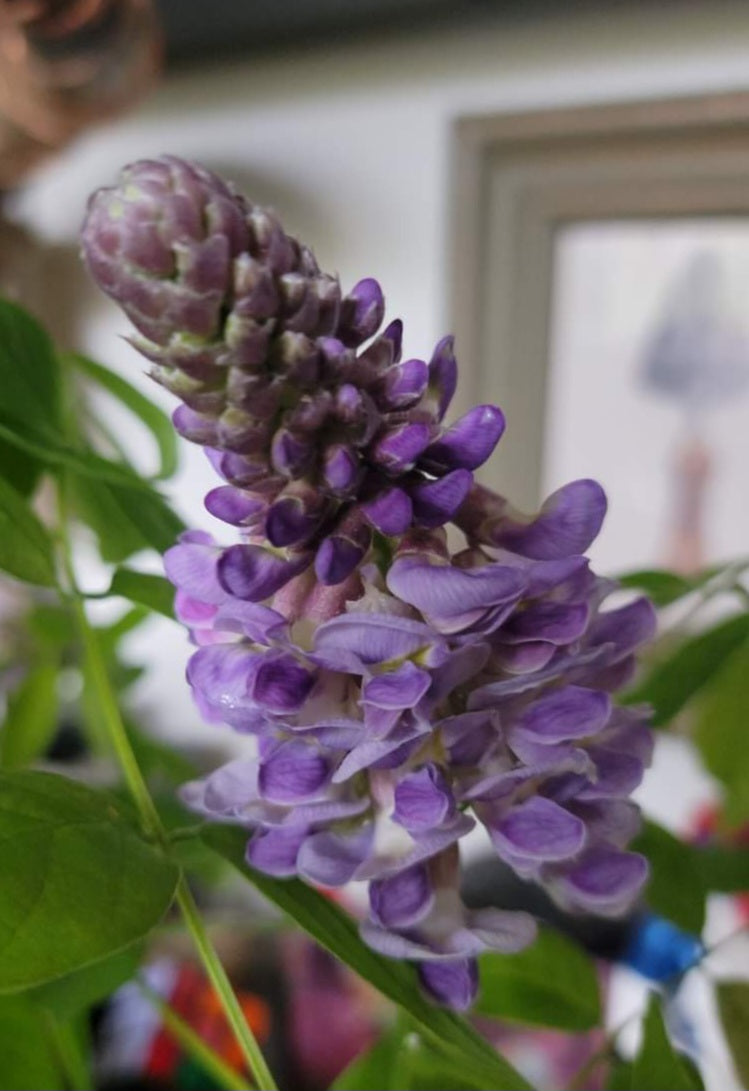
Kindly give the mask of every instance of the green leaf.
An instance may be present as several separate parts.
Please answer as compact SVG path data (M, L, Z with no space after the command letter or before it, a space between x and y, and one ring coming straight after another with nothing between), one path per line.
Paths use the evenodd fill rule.
M0 478L0 569L21 580L34 584L51 587L56 586L53 544L48 532L21 495L14 490L7 482Z
M113 575L108 594L122 596L137 604L141 605L174 620L174 600L175 590L172 584L162 576L138 572L129 568L119 567Z
M652 994L644 1024L644 1035L640 1051L632 1066L632 1091L694 1091L698 1091L698 1085L672 1046L667 1034L659 1000Z
M87 447L77 448L71 445L49 428L22 424L10 417L4 409L0 414L0 439L14 447L39 460L43 465L56 469L67 469L79 476L148 493L153 491L153 487L147 479L143 479L125 463L106 458Z
M516 954L504 955L489 953L480 957L480 974L481 986L477 1008L478 1013L503 1019L575 1031L585 1030L599 1025L601 1017L598 980L592 960L573 942L554 930L543 929L532 946Z
M662 827L647 821L631 848L645 855L651 865L651 877L645 896L650 907L685 930L697 935L701 934L704 924L707 889L696 859L694 849L683 843Z
M4 479L18 492L25 497L31 496L42 468L39 462L31 457L19 451L15 446L0 439L0 476Z
M633 1075L633 1067L631 1063L617 1058L612 1064L606 1085L606 1091L631 1091Z
M682 576L666 570L641 570L618 575L617 580L623 587L643 591L651 599L655 606L662 608L693 592L699 585L700 581L688 580Z
M749 748L747 742L749 699L749 640L745 640L726 660L699 702L694 737L706 766L722 783L725 789L724 800L724 816L729 825L739 825L749 819Z
M403 1028L400 1019L396 1025L384 1033L372 1047L354 1060L335 1081L330 1091L382 1091L387 1088L396 1091L444 1091L449 1087L451 1091L478 1091L487 1086L472 1077L466 1066L460 1067L454 1061L429 1044L417 1033Z
M41 1088L47 1091L62 1091L65 1085L49 1043L44 1020L30 998L24 995L9 997L0 997L0 1087L20 1091L37 1091Z
M6 300L0 300L0 386L4 411L21 424L38 425L55 430L59 428L61 416L61 385L59 365L51 339L35 319L20 307Z
M141 839L118 801L107 793L98 792L57 775L35 772L0 773L0 962L0 993L17 990L56 979L128 947L158 923L171 903L178 877L177 868L159 850Z
M702 689L720 670L728 656L749 638L749 613L732 617L709 630L687 640L679 646L675 653L656 665L640 685L625 696L628 703L648 702L654 707L653 725L658 726L668 723L698 691Z
M749 891L749 854L745 847L738 848L718 846L720 847L694 847L692 851L695 865L706 888L710 891L737 893Z
M742 981L724 981L718 983L716 987L718 1006L723 1027L733 1058L736 1070L744 1087L749 1087L749 983Z
M58 671L58 663L45 663L36 667L29 672L19 687L8 698L7 711L0 734L0 768L15 769L29 764L42 755L53 738L58 722L58 700L56 687Z
M185 526L156 490L126 487L88 478L79 478L74 484L73 493L79 515L96 534L103 559L108 562L117 563L144 549L153 548L161 554L173 545Z
M410 1015L424 1035L450 1056L451 1060L489 1088L511 1088L515 1091L523 1091L530 1086L465 1020L446 1010L432 1005L421 995L413 967L403 962L384 958L366 946L359 937L355 922L328 898L297 880L276 880L248 866L244 860L247 832L231 827L209 826L202 834L206 843L232 863L267 898L288 915L317 941Z
M136 944L105 959L58 979L32 989L25 993L35 1004L52 1012L58 1019L68 1020L98 1004L135 976L142 956L142 945Z
M107 391L139 418L153 436L158 446L161 464L158 476L162 480L173 475L177 467L177 449L176 433L169 416L138 390L120 376L99 364L79 354L71 353L64 356L69 361L87 376Z
M401 1036L390 1030L380 1037L371 1048L358 1056L354 1060L336 1079L329 1091L386 1091L390 1088L401 1043Z

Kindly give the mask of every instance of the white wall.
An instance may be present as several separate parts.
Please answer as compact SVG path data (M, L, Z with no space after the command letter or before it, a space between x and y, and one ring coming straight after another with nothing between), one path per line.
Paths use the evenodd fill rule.
M234 178L257 202L274 204L290 227L312 245L324 267L339 271L345 285L366 274L381 279L392 312L406 318L408 352L422 356L450 324L450 305L446 295L446 252L452 119L461 113L502 111L744 88L749 85L749 4L706 0L702 3L651 4L610 11L563 11L553 17L516 16L463 30L452 28L403 38L261 57L171 77L136 115L89 135L38 176L19 203L19 214L51 237L73 240L90 190L111 181L124 161L165 151L196 158ZM186 651L183 637L165 622L146 648L158 671L141 692L161 723L179 730L197 722L180 679ZM98 301L88 328L86 349L140 381L141 363L116 334L127 332L127 322L112 308ZM214 482L198 450L189 450L175 490L177 504L190 522L209 525L200 498ZM168 725L164 708L164 688L171 688Z

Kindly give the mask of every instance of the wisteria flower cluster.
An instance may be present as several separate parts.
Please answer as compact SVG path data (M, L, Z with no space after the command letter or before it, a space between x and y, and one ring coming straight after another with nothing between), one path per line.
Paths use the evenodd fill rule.
M480 822L499 856L521 876L541 883L568 909L618 915L635 900L648 874L645 860L625 848L638 828L638 810L629 798L651 757L646 709L614 706L611 694L631 678L636 648L653 634L654 612L645 598L607 607L616 584L594 575L584 555L606 514L604 493L594 481L576 481L555 493L534 517L521 516L507 501L474 482L472 473L493 451L505 425L499 409L479 405L450 427L443 424L458 378L451 338L440 340L430 360L401 359L402 323L393 321L380 333L385 301L375 280L362 280L347 296L269 211L252 206L212 173L166 157L127 167L118 186L93 196L83 234L85 256L96 281L130 315L156 379L182 398L174 422L182 435L201 444L224 482L205 498L209 512L239 528L240 542L220 547L203 531L191 531L165 555L166 572L177 588L176 609L196 646L187 675L203 717L256 737L256 751L185 787L184 797L199 813L249 828L248 862L262 871L335 888L355 879L368 882L369 913L361 928L365 942L385 955L416 961L424 988L441 1003L467 1009L477 993L477 955L484 950L516 951L534 940L535 924L525 913L468 909L460 899L459 841ZM450 521L462 532L463 546L451 553L444 525Z

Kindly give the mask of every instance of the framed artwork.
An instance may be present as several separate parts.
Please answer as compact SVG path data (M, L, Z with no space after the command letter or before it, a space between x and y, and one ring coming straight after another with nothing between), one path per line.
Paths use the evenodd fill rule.
M662 564L687 572L715 560L749 553L749 298L749 95L735 95L459 119L455 131L453 273L454 327L468 385L464 396L495 402L505 409L508 425L490 483L530 509L566 480L591 475L601 480L612 501L607 524L594 549L596 563L610 571Z

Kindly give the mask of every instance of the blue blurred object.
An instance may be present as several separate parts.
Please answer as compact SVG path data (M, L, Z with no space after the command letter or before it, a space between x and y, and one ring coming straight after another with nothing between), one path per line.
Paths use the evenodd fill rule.
M699 937L683 931L669 921L654 914L645 913L633 920L627 943L621 961L653 982L663 983L682 975L703 958L705 948Z

